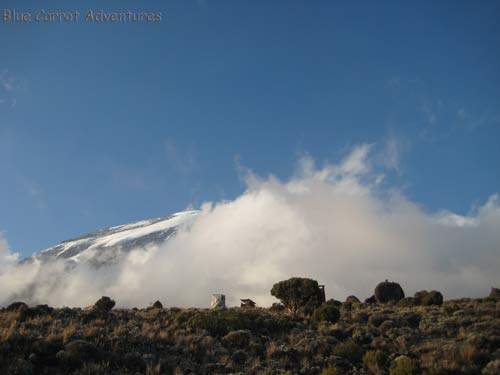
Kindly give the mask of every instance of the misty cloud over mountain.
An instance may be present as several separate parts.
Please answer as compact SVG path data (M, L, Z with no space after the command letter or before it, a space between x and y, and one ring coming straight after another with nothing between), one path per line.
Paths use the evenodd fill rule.
M464 217L445 210L435 213L427 213L416 203L407 198L393 186L387 186L383 175L372 165L369 145L360 145L337 163L318 168L310 157L303 157L298 164L297 173L285 182L271 176L263 178L248 172L246 176L247 190L233 201L204 203L198 211L188 211L173 217L185 218L174 225L166 224L169 218L152 220L108 229L76 240L81 242L65 247L65 242L20 264L4 240L0 240L0 303L6 303L18 297L33 303L47 303L51 305L86 306L103 295L110 295L121 306L145 306L158 298L170 306L207 306L211 293L225 293L230 304L235 304L241 298L251 298L264 306L274 302L269 292L274 282L293 276L312 277L325 284L328 298L342 299L352 293L363 299L371 294L376 283L385 279L397 280L409 294L421 289L437 289L443 292L445 298L486 295L490 287L500 285L500 208L497 194ZM72 253L62 256L72 245Z

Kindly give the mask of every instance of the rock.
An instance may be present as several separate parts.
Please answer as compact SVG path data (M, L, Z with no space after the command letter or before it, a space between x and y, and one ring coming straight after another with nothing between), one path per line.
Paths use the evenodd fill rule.
M492 287L490 293L488 297L492 299L500 299L500 289L498 288Z
M159 309L163 309L163 305L162 304L158 299L157 301L153 303L152 307L155 308Z
M93 305L92 310L96 312L106 314L110 312L113 308L115 305L115 301L110 298L106 296L103 296Z
M386 281L380 283L376 286L374 295L378 303L386 303L392 301L396 302L399 301L405 297L404 292L400 285L395 282L390 282L386 280Z

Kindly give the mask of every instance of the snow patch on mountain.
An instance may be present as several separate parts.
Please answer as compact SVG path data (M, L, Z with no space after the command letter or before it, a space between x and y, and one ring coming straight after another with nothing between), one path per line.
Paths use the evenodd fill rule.
M133 223L115 226L84 235L77 238L68 240L34 254L25 261L35 261L48 262L61 259L73 262L88 262L95 266L102 266L119 259L121 255L135 249L141 248L146 250L159 245L174 235L181 226L190 225L200 211L190 210L176 213L163 218L148 219Z

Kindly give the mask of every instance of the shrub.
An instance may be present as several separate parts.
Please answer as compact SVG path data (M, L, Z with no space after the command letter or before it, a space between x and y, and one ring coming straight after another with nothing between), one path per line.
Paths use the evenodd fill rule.
M273 312L281 312L285 310L285 306L283 304L279 303L273 303L270 309Z
M411 307L416 305L416 303L415 298L411 297L405 297L398 302L398 306L403 307Z
M163 304L158 300L156 301L152 304L152 308L163 309Z
M236 331L232 331L230 332L225 336L224 337L224 341L228 346L229 347L244 348L248 346L250 342L251 336L251 332L247 330L240 330Z
M335 367L327 367L321 371L320 375L339 375L342 373Z
M312 312L315 308L320 306L322 302L322 293L316 280L305 278L298 278L297 277L275 283L271 290L271 295L279 299L288 310L294 314L296 314L301 308Z
M363 363L364 367L372 373L375 374L383 373L388 364L388 359L387 355L383 352L379 350L373 350L365 353L363 357Z
M352 295L351 295L347 297L345 302L351 304L361 303L360 302L360 301L356 296Z
M418 328L421 320L422 318L420 314L415 313L411 313L407 315L406 314L405 319L406 321L411 328Z
M372 296L365 299L364 303L369 304L375 304L377 301L374 295L372 295Z
M115 301L110 298L106 296L102 296L93 306L93 310L100 313L107 313L112 310L112 309L115 305Z
M289 317L283 316L277 316L255 309L227 309L225 310L212 310L199 312L192 315L187 322L188 327L194 329L202 329L207 331L213 336L223 336L227 334L231 331L246 330L263 334L276 334L289 331L293 326L293 322Z
M425 306L438 305L442 305L443 301L443 297L441 293L437 291L434 290L430 292L423 290L418 292L416 292L414 297L415 303L421 305Z
M377 302L382 303L386 303L392 301L397 302L405 297L404 292L400 285L395 282L390 282L386 280L386 281L380 283L376 286L374 294Z
M5 308L5 311L22 311L28 309L28 305L26 303L22 302L13 302Z
M390 370L390 375L413 375L418 373L418 366L417 366L415 361L406 356L400 356L395 359L394 363L394 367Z
M321 322L335 323L339 320L340 316L339 310L331 303L326 303L315 309L313 313L311 318L311 322L316 325Z
M372 325L376 327L379 327L384 321L388 320L388 317L385 315L378 313L374 313L369 317L368 322Z
M353 364L357 363L361 361L363 354L363 349L359 346L353 341L349 339L336 345L332 351L334 355L339 356L348 360Z

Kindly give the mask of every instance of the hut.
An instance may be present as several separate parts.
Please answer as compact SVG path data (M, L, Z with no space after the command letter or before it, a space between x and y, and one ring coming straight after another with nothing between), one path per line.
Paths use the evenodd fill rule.
M241 308L254 308L256 305L256 303L250 299L241 299Z

